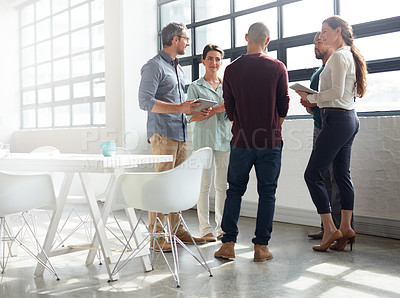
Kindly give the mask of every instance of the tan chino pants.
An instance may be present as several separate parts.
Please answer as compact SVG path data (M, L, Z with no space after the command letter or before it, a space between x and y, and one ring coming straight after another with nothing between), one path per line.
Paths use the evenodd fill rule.
M162 135L155 133L150 138L150 142L152 146L152 155L173 155L173 162L164 162L155 164L155 172L161 172L172 169L179 165L187 159L187 145L186 141L177 141ZM179 218L178 214L171 213L168 215L171 225L171 227L174 228L178 222ZM149 227L150 231L153 231L156 214L155 212L148 212L149 222ZM184 232L182 224L181 223L177 230L177 236L183 232ZM162 227L158 221L156 228L156 232L162 232ZM164 222L164 215L159 213L157 215L161 222Z

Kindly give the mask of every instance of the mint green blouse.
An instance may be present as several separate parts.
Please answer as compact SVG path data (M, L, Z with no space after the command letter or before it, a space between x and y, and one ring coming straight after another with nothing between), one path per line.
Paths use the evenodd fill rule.
M209 147L216 151L226 152L230 151L230 142L232 138L231 127L231 123L225 113L217 113L204 120L200 121L191 122L190 125L192 129L193 149L197 150L204 147ZM187 100L201 98L213 100L218 102L218 106L224 102L222 95L222 79L216 91L203 77L190 84L187 91Z

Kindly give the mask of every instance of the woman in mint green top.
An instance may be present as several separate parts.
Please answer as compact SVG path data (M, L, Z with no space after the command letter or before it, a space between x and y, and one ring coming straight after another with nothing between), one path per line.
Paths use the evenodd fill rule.
M202 62L205 67L206 71L205 75L190 85L187 92L187 100L201 98L213 100L217 102L207 117L200 115L195 115L190 118L190 126L192 127L193 143L193 149L197 150L204 147L210 147L213 151L213 164L211 168L203 170L200 194L197 207L201 236L207 241L216 241L209 218L209 197L213 176L216 193L215 196L215 218L216 226L215 230L218 237L222 236L221 223L227 187L227 171L229 160L230 142L232 137L231 130L231 124L225 113L224 101L222 95L222 80L218 78L217 73L222 63L224 52L218 46L207 44L203 50Z

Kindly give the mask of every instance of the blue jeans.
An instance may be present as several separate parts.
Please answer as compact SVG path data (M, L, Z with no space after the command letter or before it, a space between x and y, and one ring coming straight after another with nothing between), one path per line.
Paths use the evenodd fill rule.
M250 171L254 164L257 178L257 188L259 196L255 235L252 241L255 244L267 245L271 236L275 203L275 194L281 166L282 143L276 147L271 149L243 149L231 145L231 150L228 171L228 180L229 186L225 203L222 222L222 228L225 234L221 240L224 243L232 241L236 242L239 231L237 225L240 213L242 197L246 190Z
M333 164L333 172L339 191L341 202L341 210L353 210L354 204L354 190L350 172L350 164L352 144L359 129L359 120L355 110L347 110L331 108L321 108L322 125L322 129L315 143L304 177L312 199L316 207L319 214L324 214L332 212L326 187L324 181L324 177L328 170L331 163Z

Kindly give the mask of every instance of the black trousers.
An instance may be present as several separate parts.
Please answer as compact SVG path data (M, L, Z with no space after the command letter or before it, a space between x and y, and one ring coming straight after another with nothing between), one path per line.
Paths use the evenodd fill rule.
M339 189L342 210L353 210L354 204L354 190L350 172L350 164L352 144L359 129L359 120L355 110L347 110L336 108L321 108L322 124L322 129L317 139L304 175L306 183L313 201L319 214L331 213L332 212L324 180L325 175L328 170L331 163L333 164L333 173Z

